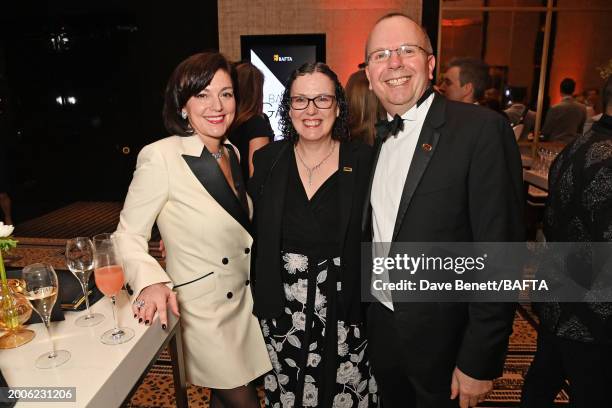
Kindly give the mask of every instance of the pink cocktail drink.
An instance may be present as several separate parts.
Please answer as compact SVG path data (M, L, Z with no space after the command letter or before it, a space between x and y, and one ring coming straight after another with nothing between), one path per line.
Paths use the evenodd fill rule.
M116 295L121 289L124 283L124 275L122 266L118 265L110 265L98 268L95 268L94 272L95 282L99 290L105 295L110 297Z

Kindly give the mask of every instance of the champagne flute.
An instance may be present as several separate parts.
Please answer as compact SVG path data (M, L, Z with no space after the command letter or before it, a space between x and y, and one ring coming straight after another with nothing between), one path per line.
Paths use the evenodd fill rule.
M100 234L106 237L95 236L93 241L94 245L94 275L96 284L102 293L111 299L114 322L114 328L105 332L101 337L101 342L110 345L125 343L134 337L134 331L126 327L119 327L118 323L116 305L116 296L122 288L124 281L123 269L118 256L112 237L108 234Z
M25 282L25 295L30 302L33 308L40 316L46 328L52 346L52 350L38 357L35 364L37 368L45 369L57 367L63 364L70 359L71 355L69 351L65 350L56 350L53 340L50 328L50 320L53 307L57 299L59 289L57 276L52 266L40 263L36 263L25 267L22 272L22 277Z
M76 319L75 324L80 327L87 327L94 326L100 323L104 320L104 315L100 313L92 313L90 310L88 291L88 285L90 276L93 269L93 256L94 250L92 241L86 237L79 237L67 240L65 252L67 267L80 282L85 298L87 314Z

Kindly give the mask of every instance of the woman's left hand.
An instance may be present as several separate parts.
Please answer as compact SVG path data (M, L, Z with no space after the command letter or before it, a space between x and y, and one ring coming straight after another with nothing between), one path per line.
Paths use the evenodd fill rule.
M137 299L132 306L134 314L134 318L138 319L139 323L143 323L146 325L150 325L156 312L158 312L160 322L165 330L167 326L167 309L169 308L177 317L180 316L176 294L162 282L145 287L140 293Z

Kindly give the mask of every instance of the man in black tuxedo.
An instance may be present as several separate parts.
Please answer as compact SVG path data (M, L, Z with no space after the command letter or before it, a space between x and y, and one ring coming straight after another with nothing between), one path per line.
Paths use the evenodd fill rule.
M364 232L372 235L374 242L391 242L390 258L395 255L393 243L402 242L497 242L520 241L524 239L521 159L511 128L503 118L493 111L473 105L449 101L430 90L435 62L430 41L422 28L404 14L389 14L379 20L370 34L366 47L366 72L372 89L400 130L394 136L379 131L375 145L375 169L372 174L370 199L364 215ZM379 300L371 305L368 312L369 352L384 408L406 407L433 408L476 406L492 388L492 380L501 375L515 307L509 303L400 303L387 293L377 291L373 295Z

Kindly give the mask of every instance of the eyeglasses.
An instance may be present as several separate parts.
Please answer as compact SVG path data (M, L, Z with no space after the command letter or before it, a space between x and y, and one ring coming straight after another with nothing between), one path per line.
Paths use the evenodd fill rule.
M368 55L366 63L370 62L379 63L387 61L391 56L393 52L397 53L398 57L402 58L407 57L407 58L415 56L419 50L423 51L427 55L431 54L421 46L415 45L406 44L394 49L388 49L378 50L374 51Z
M291 108L298 110L302 110L307 109L311 101L312 101L315 107L321 109L328 109L332 107L333 103L336 98L332 95L319 95L313 98L308 98L304 96L294 96L290 97L291 103Z

